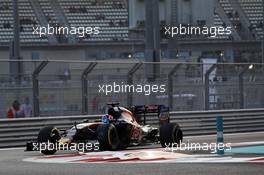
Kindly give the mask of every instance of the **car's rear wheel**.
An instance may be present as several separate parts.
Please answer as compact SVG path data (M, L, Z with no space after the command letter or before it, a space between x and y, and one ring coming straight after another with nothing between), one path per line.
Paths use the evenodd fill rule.
M55 144L60 138L59 130L53 126L45 126L47 127L43 127L39 132L37 139L38 143L43 143L47 144L49 141L49 143L54 144L54 147L55 147ZM46 149L41 151L42 154L49 155L55 154L57 150L54 148L54 149L48 149L48 148ZM49 145L45 145L47 146Z
M170 147L174 144L180 144L183 138L183 135L182 130L181 130L179 125L175 123L167 123L160 126L160 142L163 148L164 147Z
M119 148L120 142L118 134L116 127L112 124L102 124L97 127L97 131L96 132L100 150L104 151L105 150L117 150Z
M124 124L126 125L120 125L117 127L119 139L120 141L119 149L122 150L126 149L130 144L131 130L131 126L128 124Z

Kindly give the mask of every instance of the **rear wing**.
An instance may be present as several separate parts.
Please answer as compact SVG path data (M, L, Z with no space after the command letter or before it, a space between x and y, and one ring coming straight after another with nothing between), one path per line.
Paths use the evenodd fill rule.
M131 110L135 116L141 120L142 115L143 117L143 123L146 124L146 114L157 114L157 116L160 122L162 121L160 120L166 120L166 122L169 122L169 107L168 107L164 105L136 105L138 106L133 106Z

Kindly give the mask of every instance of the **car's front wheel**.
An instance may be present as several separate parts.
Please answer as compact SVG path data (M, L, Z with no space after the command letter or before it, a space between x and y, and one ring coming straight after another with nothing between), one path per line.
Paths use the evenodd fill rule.
M48 147L48 141L50 144L54 144L54 147L56 143L60 138L59 130L56 128L52 126L47 126L45 127L44 127L40 130L38 135L37 140L39 144L46 144L45 147L45 148ZM55 154L57 150L54 148L54 149L46 148L48 149L41 150L41 153L46 155L50 155Z
M118 134L116 127L112 124L103 124L98 126L96 132L100 150L104 151L105 150L117 150L119 148L120 142Z

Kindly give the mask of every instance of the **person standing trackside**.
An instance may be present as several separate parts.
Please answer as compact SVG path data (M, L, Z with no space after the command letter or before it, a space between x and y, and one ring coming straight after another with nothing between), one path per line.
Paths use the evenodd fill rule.
M25 117L24 111L21 109L20 104L17 100L15 100L10 108L7 113L7 117L10 118L21 118Z
M21 105L21 109L23 112L26 118L27 117L31 117L32 115L32 107L29 102L29 98L27 97L26 97L24 102L25 103Z

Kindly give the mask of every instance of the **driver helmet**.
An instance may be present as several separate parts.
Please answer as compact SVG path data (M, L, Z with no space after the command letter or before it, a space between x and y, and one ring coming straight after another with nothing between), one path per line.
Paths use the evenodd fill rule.
M103 123L108 124L109 124L110 120L113 120L113 116L111 115L110 115L107 114L103 116L101 120Z

